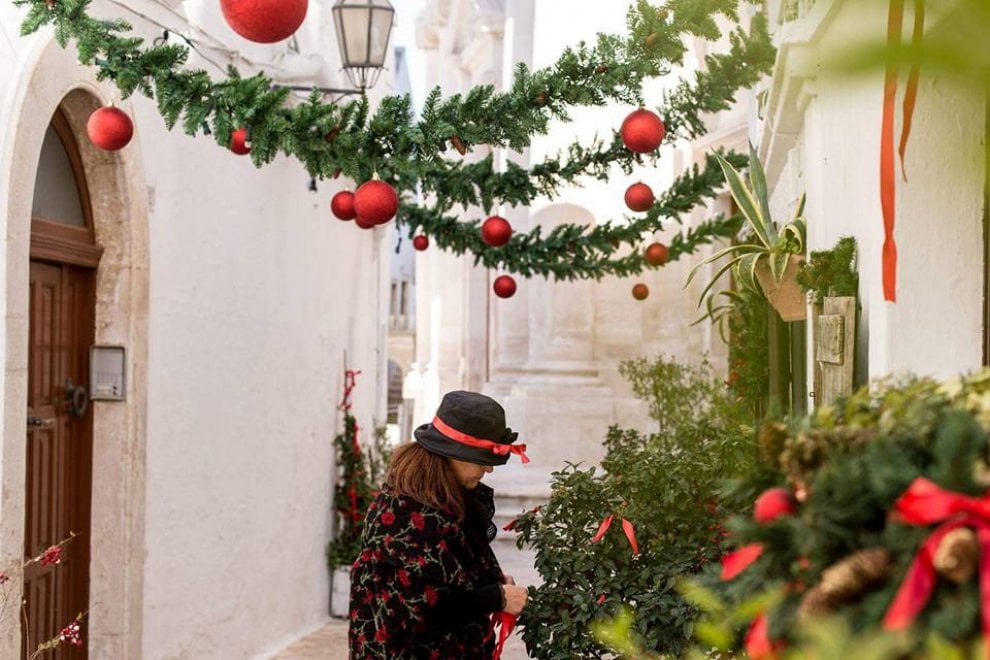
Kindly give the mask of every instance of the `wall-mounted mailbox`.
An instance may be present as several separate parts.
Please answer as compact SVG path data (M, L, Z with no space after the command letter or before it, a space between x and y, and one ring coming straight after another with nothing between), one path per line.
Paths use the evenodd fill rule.
M125 348L121 346L92 346L90 352L90 399L95 400L122 401L126 400L126 369Z

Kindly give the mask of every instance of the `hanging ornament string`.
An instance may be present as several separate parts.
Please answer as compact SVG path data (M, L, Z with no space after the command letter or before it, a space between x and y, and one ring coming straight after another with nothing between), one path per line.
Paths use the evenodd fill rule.
M632 549L634 557L640 553L638 543L636 539L634 525L627 519L621 516L621 524L624 533ZM591 540L592 544L600 541L612 524L614 516L610 513L602 522L597 532Z

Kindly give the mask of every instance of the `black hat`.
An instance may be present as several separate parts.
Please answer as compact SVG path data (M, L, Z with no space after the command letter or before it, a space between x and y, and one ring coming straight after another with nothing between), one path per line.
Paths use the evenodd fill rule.
M453 391L444 395L433 422L422 425L414 431L415 440L430 452L451 458L483 465L504 465L508 460L510 453L519 454L525 464L529 459L524 455L525 445L512 445L519 435L506 427L504 408L493 399L480 393L465 391Z

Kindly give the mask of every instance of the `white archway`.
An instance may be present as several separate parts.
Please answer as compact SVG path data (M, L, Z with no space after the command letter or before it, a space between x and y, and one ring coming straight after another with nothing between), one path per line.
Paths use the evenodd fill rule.
M3 409L0 425L3 441L0 451L0 566L11 569L10 595L0 621L0 657L17 657L20 652L20 566L24 539L25 435L28 353L28 288L32 192L45 131L56 108L61 107L78 140L89 189L97 241L105 250L97 272L96 343L127 346L127 402L95 402L94 414L93 477L90 574L89 647L93 657L140 657L144 536L144 504L148 329L148 210L138 135L121 153L100 152L86 140L85 124L91 111L104 104L106 86L96 82L93 69L76 64L74 51L61 49L50 36L35 36L14 69L22 73L13 79L0 115L0 221L2 225L5 293L2 305Z

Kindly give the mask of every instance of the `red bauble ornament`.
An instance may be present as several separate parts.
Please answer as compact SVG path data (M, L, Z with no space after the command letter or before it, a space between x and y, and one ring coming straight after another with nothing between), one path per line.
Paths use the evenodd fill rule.
M356 216L354 201L354 193L347 191L340 191L334 195L331 201L331 211L338 219L346 221L353 220Z
M229 147L232 152L238 155L247 155L251 149L247 142L247 129L242 127L231 132Z
M504 218L497 216L493 216L486 219L483 223L481 229L481 234L483 242L492 247L499 247L506 244L510 240L512 233L512 228L509 222Z
M756 500L754 506L754 519L761 524L769 523L782 516L795 514L797 510L796 502L792 494L787 488L777 487L764 491Z
M363 229L372 229L377 224L359 216L355 216L355 222L357 226Z
M668 248L663 243L655 242L646 247L644 254L644 260L651 266L662 266L668 261Z
M628 115L621 125L621 135L623 142L628 149L635 153L647 153L653 151L659 147L665 135L665 127L663 122L657 114L651 111L641 108Z
M414 248L419 251L423 251L427 249L429 245L429 240L427 236L423 235L417 235L412 239L412 243Z
M496 278L493 283L493 290L496 295L501 298L508 298L514 295L517 287L515 279L508 275L503 275Z
M643 212L649 210L655 202L655 197L651 188L643 183L639 182L633 184L628 187L624 197L625 202L628 208L636 212Z
M99 148L108 151L116 151L127 145L133 136L133 122L127 114L118 108L111 106L99 108L90 115L87 124L87 133L92 143Z
M640 301L644 300L648 297L649 293L649 289L647 285L642 283L638 283L632 287L632 295L635 299Z
M308 7L308 0L221 0L220 4L225 20L236 33L249 40L260 43L273 43L289 38L299 27L305 18Z
M366 181L354 192L354 206L357 220L366 224L383 224L389 222L396 214L399 204L398 196L394 188L386 182L378 180Z

